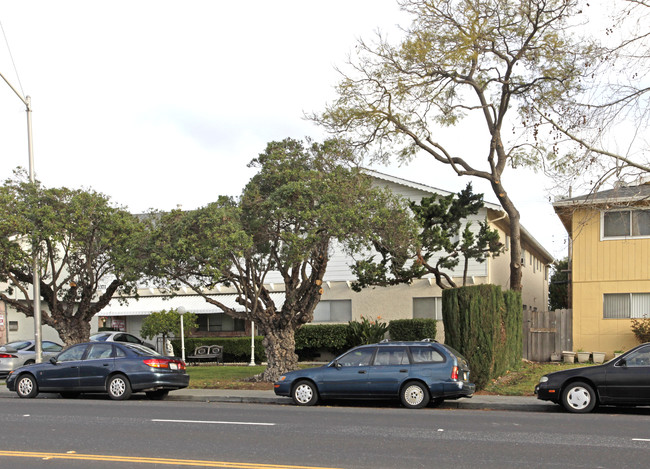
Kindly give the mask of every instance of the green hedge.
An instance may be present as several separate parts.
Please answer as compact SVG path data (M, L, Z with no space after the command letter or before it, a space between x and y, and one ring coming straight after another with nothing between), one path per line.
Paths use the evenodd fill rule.
M508 370L518 368L522 354L522 314L520 293L512 291L502 292L501 287L493 285L479 285L475 286L444 290L442 299L443 319L445 330L445 343L456 349L468 359L472 374L472 380L480 391L494 378L503 374Z
M186 357L192 353L196 347L204 345L219 345L223 346L223 350L224 362L250 362L251 342L251 337L209 337L205 338L185 338L185 353ZM255 361L259 363L266 360L265 350L262 344L263 336L255 336ZM171 341L174 351L175 356L181 356L181 346L180 339L175 339Z
M418 341L426 338L435 339L437 328L437 321L434 319L417 318L413 319L402 319L389 321L389 335L392 341Z
M335 355L339 355L351 347L349 339L349 328L348 324L310 324L302 327L297 330L295 336L296 351L301 361L310 361L318 357L321 351L326 351Z

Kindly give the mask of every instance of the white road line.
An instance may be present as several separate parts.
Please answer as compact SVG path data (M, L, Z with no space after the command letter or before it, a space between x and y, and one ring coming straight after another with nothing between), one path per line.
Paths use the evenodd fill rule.
M650 439L638 438L633 438L632 441L637 441L650 442Z
M269 426L275 426L275 423L244 422L220 421L210 421L188 420L178 420L156 419L151 419L152 422L180 423L187 423L210 424L215 424L238 425L246 425Z

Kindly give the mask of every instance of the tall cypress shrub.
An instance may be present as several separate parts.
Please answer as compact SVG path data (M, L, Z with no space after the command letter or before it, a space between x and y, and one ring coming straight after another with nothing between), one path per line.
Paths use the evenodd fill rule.
M480 285L443 290L443 319L445 330L445 343L456 349L466 357L470 364L472 380L480 390L495 376L499 376L509 369L517 367L521 357L521 295L515 292L502 292L501 287L493 285Z

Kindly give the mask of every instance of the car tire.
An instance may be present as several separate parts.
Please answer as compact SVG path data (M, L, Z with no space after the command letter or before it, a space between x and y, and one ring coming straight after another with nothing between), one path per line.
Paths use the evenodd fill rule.
M16 382L16 386L15 388L17 393L20 398L34 398L38 393L38 386L36 380L34 376L30 374L24 374L19 376Z
M168 396L169 392L169 390L156 390L154 391L148 391L145 393L147 397L151 400L163 400Z
M319 398L317 389L314 383L306 380L302 380L297 382L294 386L292 390L292 398L295 404L301 406L312 406L317 403Z
M107 384L107 391L111 399L116 400L126 400L130 398L132 392L130 384L126 376L121 374L117 374L110 377Z
M429 392L425 385L416 381L411 381L406 383L405 383L401 390L400 394L401 402L405 407L413 409L418 409L428 405L430 398Z
M562 393L561 400L562 405L567 411L575 413L587 413L592 411L597 405L597 398L592 386L583 382L577 381L571 383L565 387Z

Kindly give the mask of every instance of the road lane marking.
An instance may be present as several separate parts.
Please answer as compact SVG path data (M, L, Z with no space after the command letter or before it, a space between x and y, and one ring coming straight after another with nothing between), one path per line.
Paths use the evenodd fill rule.
M632 441L637 441L650 442L650 439L638 438L633 438Z
M223 421L213 421L191 420L184 420L162 419L153 419L150 421L155 422L180 423L187 423L210 424L216 424L239 425L246 425L269 426L274 426L277 424L273 423L247 422Z
M0 456L9 457L36 458L47 460L57 459L114 462L168 465L206 467L211 467L233 469L341 469L313 466L302 466L288 465L266 464L246 463L219 461L174 459L102 455L69 453L27 452L19 451L0 451Z

